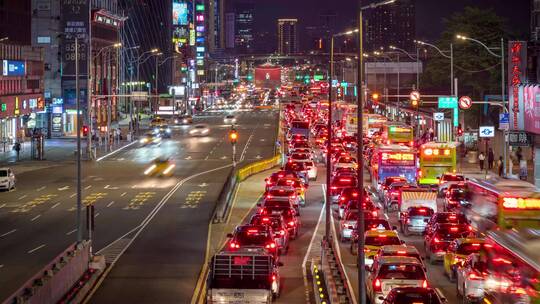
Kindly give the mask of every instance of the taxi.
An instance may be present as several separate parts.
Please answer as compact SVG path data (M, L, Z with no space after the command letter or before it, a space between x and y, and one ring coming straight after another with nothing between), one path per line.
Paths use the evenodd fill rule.
M460 238L451 242L443 258L444 272L452 282L455 281L457 268L461 267L463 263L470 254L477 253L482 249L484 242L484 238Z
M299 178L293 178L289 177L285 178L282 178L277 181L276 186L291 186L295 188L296 190L297 197L299 198L300 204L301 206L305 206L305 201L306 203L305 196L306 188L304 185L303 181Z
M365 255L365 266L372 266L373 262L375 256L378 252L381 247L389 245L402 245L404 242L400 240L397 232L393 230L370 230L365 232L365 247L364 251Z

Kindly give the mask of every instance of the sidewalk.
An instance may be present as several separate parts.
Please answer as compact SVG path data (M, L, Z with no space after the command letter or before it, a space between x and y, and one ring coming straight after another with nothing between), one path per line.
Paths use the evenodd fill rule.
M470 163L466 161L467 160L462 158L458 160L458 172L462 172L466 177L472 178L483 179L495 176L498 176L498 171L495 164L492 169L488 169L486 175L486 169L484 166L484 170L480 170L478 162L474 163ZM527 170L528 174L527 177L527 181L534 184L533 167L533 163L529 161ZM512 178L519 179L519 167L513 164L512 173L508 175ZM486 164L487 167L487 161Z

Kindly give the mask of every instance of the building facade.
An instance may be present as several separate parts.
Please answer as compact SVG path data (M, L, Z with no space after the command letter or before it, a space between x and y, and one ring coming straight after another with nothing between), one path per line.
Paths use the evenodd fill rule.
M297 27L298 19L278 19L278 53L285 55L294 54L298 53L299 48L298 44Z
M225 22L224 27L225 31L224 35L226 48L231 52L238 53L251 53L254 51L255 35L254 28L255 4L254 0L231 0L226 4Z
M369 52L393 45L406 50L414 50L415 28L415 0L403 0L389 5L385 5L372 9L366 10L364 14L365 30L365 43L364 45L365 51Z
M0 1L0 39L4 41L8 41L13 44L26 45L30 45L31 34L30 25L32 8L31 10L31 0L9 0L7 1Z
M9 44L0 42L0 139L2 143L12 144L16 141L22 141L31 135L38 119L38 115L44 112L45 106L43 91L43 77L44 73L43 52L42 48L25 45L21 45Z

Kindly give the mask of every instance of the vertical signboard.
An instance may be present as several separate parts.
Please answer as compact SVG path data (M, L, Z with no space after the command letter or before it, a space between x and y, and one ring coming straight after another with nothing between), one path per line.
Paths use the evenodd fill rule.
M512 112L513 129L518 129L518 120L519 108L518 104L519 100L519 87L525 78L526 74L527 54L527 43L524 41L508 41L508 80L509 88L508 92L509 100L511 104Z
M71 77L75 77L75 38L78 38L79 66L79 75L83 76L87 75L88 63L88 41L90 29L89 24L90 15L89 4L90 0L61 0L61 6L62 30L64 34L63 46L62 47L63 76Z

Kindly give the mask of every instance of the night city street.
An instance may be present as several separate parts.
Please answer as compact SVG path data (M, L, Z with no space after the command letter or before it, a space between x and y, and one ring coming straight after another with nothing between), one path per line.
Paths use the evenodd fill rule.
M0 0L0 304L51 303L331 304L540 304L540 163L535 162L540 150L540 0L344 0L336 2L293 0Z

